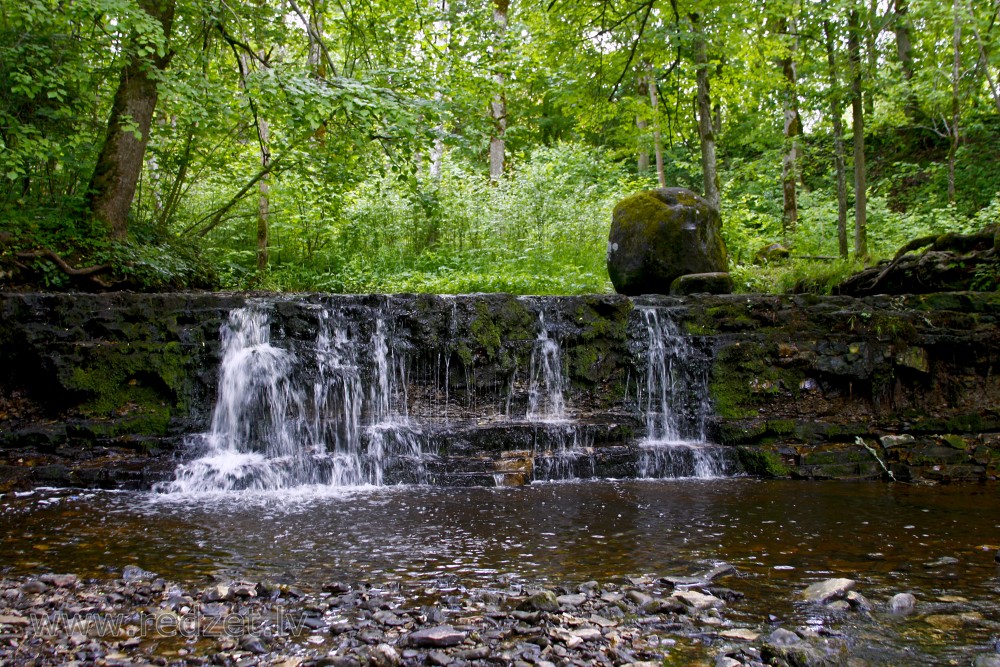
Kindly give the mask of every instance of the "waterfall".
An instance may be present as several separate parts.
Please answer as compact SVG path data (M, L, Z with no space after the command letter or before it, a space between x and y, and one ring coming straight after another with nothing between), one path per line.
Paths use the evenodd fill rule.
M550 337L543 311L539 311L539 330L532 353L529 372L530 378L527 417L530 421L560 421L565 419L564 380L560 345L554 338Z
M338 314L321 310L315 343L294 351L272 345L268 311L257 305L233 310L222 328L222 352L217 397L209 432L192 439L202 455L179 467L173 481L160 486L161 491L184 493L243 489L272 490L308 485L348 486L385 484L390 471L396 478L424 481L420 431L410 421L406 412L406 357L388 345L383 317L376 318L370 339L358 338Z
M640 387L639 402L646 419L646 437L641 441L637 472L639 477L685 477L712 478L732 474L737 464L730 449L706 442L705 429L706 418L709 411L707 365L669 318L662 318L656 308L643 306L640 310L646 331L645 370Z

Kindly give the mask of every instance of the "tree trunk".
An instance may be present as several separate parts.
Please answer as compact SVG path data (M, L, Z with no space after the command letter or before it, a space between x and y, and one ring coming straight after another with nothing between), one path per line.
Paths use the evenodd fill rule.
M911 123L917 122L919 118L919 106L912 83L915 75L911 29L908 13L908 0L894 0L894 16L893 27L898 55L906 86L906 99L904 105L904 112Z
M962 25L960 0L953 0L953 20L954 24L953 39L953 57L950 141L948 157L948 200L950 204L954 204L956 200L956 190L955 175L957 148L960 140L960 93Z
M864 36L866 69L864 77L873 81L878 64L877 37L876 24L878 20L878 0L871 0L866 16L866 20L861 23L864 28ZM867 87L864 91L864 110L866 117L874 117L874 106L875 90L871 87Z
M700 142L701 146L704 189L704 197L716 210L721 210L721 200L719 178L717 168L715 138L712 120L712 111L708 72L707 48L704 33L701 27L699 14L693 13L689 15L692 24L694 36L694 58L697 70L697 100Z
M968 11L971 25L977 42L980 64L983 69L997 110L1000 112L1000 92L998 89L997 83L990 70L990 65L983 39L978 27L973 7L970 0L967 4Z
M657 84L652 65L650 63L647 68L648 74L647 81L653 118L653 144L658 184L662 188L666 188L666 181L664 167L664 161L660 127L658 105L659 98L657 90Z
M836 59L834 45L833 32L829 21L824 19L823 26L827 58L830 87L830 103L834 142L834 160L837 184L838 220L837 232L839 253L842 258L848 258L847 221L847 194L845 156L842 113Z
M271 159L269 144L269 126L267 122L258 112L256 103L250 97L250 106L254 116L255 126L257 133L261 166L265 173L258 181L258 203L256 233L256 263L258 273L262 274L266 272L268 265L268 227L269 205L269 182ZM244 90L247 91L247 79L249 72L247 59L245 53L239 53L238 60L240 71L240 77Z
M637 171L638 175L643 176L648 172L650 164L649 152L646 146L646 136L647 122L642 114L636 114L636 124L638 131L638 150ZM648 94L648 88L645 75L641 73L637 85L637 92L639 96L645 98Z
M491 115L493 122L493 133L490 140L489 160L490 164L490 179L495 182L501 179L504 171L505 153L505 133L507 126L507 116L506 101L504 92L505 76L501 68L497 67L495 78L497 91L491 103ZM506 34L508 19L509 0L493 0L494 6L493 14L496 32L497 54L504 53L503 42Z
M854 170L855 202L855 256L863 261L868 259L866 228L867 214L864 129L864 113L860 37L861 24L857 9L852 7L849 16L848 31L848 43L851 74L851 87Z
M91 217L107 227L110 238L120 240L126 239L128 230L128 217L140 175L158 95L156 77L152 70L164 70L167 66L171 57L167 48L174 16L175 0L139 0L139 7L160 24L164 37L164 55L149 54L141 57L135 51L139 46L150 47L133 34L129 49L132 53L122 70L110 113L107 132L88 187L87 203Z
M435 130L435 137L430 158L430 178L437 182L441 181L444 152L445 148L444 139L446 129L443 117ZM450 41L448 37L450 28L447 19L449 8L448 0L432 0L432 7L436 9L439 7L443 18L434 22L434 39L437 49L443 52L448 50ZM434 102L440 106L443 100L443 92L439 89L434 92ZM447 78L447 65L442 73L439 66L434 67L441 79Z
M783 235L787 238L790 233L794 232L798 218L796 191L798 148L798 138L801 133L801 120L798 107L796 65L797 38L793 37L787 56L779 59L785 83L783 99L784 115L784 134L786 151L783 160L783 216L782 221ZM781 32L788 28L795 34L795 22L781 20Z

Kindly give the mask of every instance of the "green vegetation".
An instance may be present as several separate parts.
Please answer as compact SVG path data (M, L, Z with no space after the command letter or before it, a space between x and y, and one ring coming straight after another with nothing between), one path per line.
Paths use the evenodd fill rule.
M915 238L971 231L1000 222L1000 161L982 157L1000 155L1000 23L994 3L758 1L750 3L654 0L527 2L292 2L221 3L184 0L0 0L0 287L166 290L185 288L316 290L336 292L491 292L573 294L610 291L604 259L611 211L617 200L644 188L676 184L719 199L735 285L739 291L824 291ZM973 287L996 291L1000 276L992 263L977 270ZM792 257L755 265L757 250L780 241Z

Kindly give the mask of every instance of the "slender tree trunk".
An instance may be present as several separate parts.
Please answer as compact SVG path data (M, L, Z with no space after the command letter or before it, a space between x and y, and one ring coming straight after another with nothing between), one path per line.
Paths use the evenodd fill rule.
M258 273L262 274L266 272L269 260L268 249L269 184L271 160L269 141L269 126L266 120L259 114L256 103L251 97L250 104L254 117L258 141L260 157L260 163L264 174L257 182L259 196L258 201L256 233L256 259ZM247 79L249 72L246 54L240 53L238 57L241 82L245 91L247 91Z
M493 133L491 137L489 154L490 166L490 179L495 182L501 179L504 171L505 153L505 133L507 126L507 110L504 90L505 76L502 70L498 65L495 75L497 91L491 103L491 115L493 122ZM507 29L508 19L509 0L493 0L494 6L493 14L497 40L497 54L504 52L503 43Z
M434 143L431 150L430 169L430 177L435 181L441 181L444 150L445 123L443 118L436 128ZM448 37L449 25L446 19L449 8L448 0L434 0L432 4L438 6L442 14L442 19L434 22L435 42L439 50L447 51L450 41ZM443 99L443 92L439 89L434 92L434 101L440 105ZM444 77L447 78L447 66L445 66Z
M878 0L871 0L866 16L866 20L861 23L864 29L864 37L866 68L864 78L873 81L878 62L876 21L878 21ZM866 117L874 117L874 106L875 90L869 86L864 91L864 109Z
M327 62L324 57L322 40L323 30L323 5L322 0L314 0L310 5L310 10L307 28L308 44L307 65L312 76L321 81L327 79ZM314 137L320 146L325 145L325 138L327 129L325 123L321 123L314 132Z
M653 117L653 144L658 184L662 188L666 188L666 181L664 167L664 160L660 127L658 106L659 98L657 91L657 84L651 63L647 68L648 75L647 80L649 92L651 109Z
M710 89L708 75L707 45L698 14L693 13L689 15L692 24L694 36L694 59L697 70L697 103L705 198L716 210L721 210L721 200L719 178L717 168L715 137L712 121Z
M798 138L801 133L801 121L798 105L796 68L797 38L793 36L787 56L780 60L782 72L785 82L783 101L784 113L784 134L786 151L783 160L783 235L787 238L790 233L794 232L798 219L796 183L797 179ZM795 21L781 20L782 31L789 27L791 33L795 34Z
M719 137L722 132L722 109L720 101L717 96L713 106L713 132L715 137ZM720 61L717 65L716 70L716 79L720 80L723 73L723 62Z
M140 46L138 38L133 35L130 46L132 53L122 70L108 121L107 133L88 187L88 208L93 219L107 226L110 238L121 240L126 238L128 230L128 217L142 169L144 155L148 142L152 120L158 96L156 77L153 71L166 69L170 59L169 50L161 57L154 53L141 57L134 51ZM161 25L165 41L169 40L174 16L175 0L139 0L139 7Z
M960 0L953 0L953 19L954 23L953 38L953 57L950 141L948 159L948 200L950 204L954 204L956 200L956 191L955 174L957 150L960 139L960 92L961 58L962 25Z
M848 43L851 74L851 87L854 172L855 200L855 230L854 238L855 254L859 259L868 260L866 227L867 215L864 129L864 113L860 37L861 23L856 6L850 10L848 28Z
M898 57L906 85L906 100L904 106L904 111L908 119L913 123L919 119L919 107L912 82L915 74L910 22L908 14L908 0L894 0L894 14L893 29L895 36Z
M989 61L982 36L979 30L973 7L970 0L967 4L967 8L971 25L977 42L980 65L983 69L995 104L997 109L1000 113L1000 94L996 81L991 73Z
M838 220L837 232L839 253L842 258L848 258L847 221L847 211L848 207L847 194L845 150L843 132L843 124L840 94L840 87L834 45L833 33L829 20L824 20L823 25L827 58L830 87L830 103L834 142L834 160L837 184Z
M650 163L650 157L646 142L646 131L648 124L644 116L640 113L636 115L636 124L639 136L638 145L638 152L637 169L640 176L644 175L649 171ZM644 72L639 77L637 85L637 92L642 99L648 95L648 87Z

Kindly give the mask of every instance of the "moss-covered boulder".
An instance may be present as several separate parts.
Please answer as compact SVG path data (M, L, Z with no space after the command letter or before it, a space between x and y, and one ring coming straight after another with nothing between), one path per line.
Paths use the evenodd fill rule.
M668 294L673 281L683 275L727 271L727 255L724 242L720 234L721 222L719 214L706 200L685 188L663 188L641 192L622 200L614 209L608 248L608 272L616 291L625 295Z

